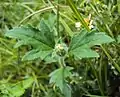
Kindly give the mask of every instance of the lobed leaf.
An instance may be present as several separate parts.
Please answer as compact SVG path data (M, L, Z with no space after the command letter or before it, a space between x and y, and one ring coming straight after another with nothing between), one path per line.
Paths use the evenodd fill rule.
M98 32L100 33L93 31L89 33L85 30L81 30L81 32L73 36L73 37L70 44L69 53L75 56L80 59L83 58L98 57L100 56L95 51L91 50L91 47L95 45L100 45L105 43L109 43L115 40L113 40L113 39L104 33L102 32Z
M37 50L34 49L28 52L23 56L22 60L33 60L39 58L43 60L45 58L50 54L51 54L52 50L48 50L42 51L38 49L39 50L35 49Z
M41 35L47 45L48 44L50 46L54 47L55 44L54 39L54 33L50 30L53 28L49 28L49 26L45 20L43 19L41 19L40 24L40 31L42 32Z
M90 48L86 48L78 47L78 48L71 51L70 53L74 55L76 57L80 59L82 58L86 58L99 57L99 54L95 51L91 50Z
M54 47L55 43L53 30L50 29L53 29L49 27L55 27L53 26L54 22L54 19L51 25L49 26L48 22L49 23L47 20L41 19L40 24L40 30L35 28L31 26L19 27L14 28L8 31L5 35L6 36L12 38L19 40L18 41L14 47L16 48L21 46L24 45L31 45L33 48L34 49L26 53L24 57L23 56L23 60L33 60L37 58L41 58L42 60L48 55L49 55Z
M69 88L65 80L66 77L71 77L72 75L70 71L71 70L74 68L70 67L63 67L61 68L60 68L54 71L48 76L52 77L50 79L50 83L53 83L60 88L61 92L64 94L68 92L69 94L70 92L69 96L71 94L70 87ZM66 97L68 97L67 95Z

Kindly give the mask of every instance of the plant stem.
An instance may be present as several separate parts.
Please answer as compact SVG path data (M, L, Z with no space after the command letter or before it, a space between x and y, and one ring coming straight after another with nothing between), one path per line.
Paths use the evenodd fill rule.
M90 30L87 24L80 13L79 12L74 4L72 0L67 0L69 5L78 18L83 26L89 31L90 31Z
M26 17L22 20L20 21L19 26L21 24L26 20L32 16L39 13L49 10L55 7L53 6L51 7L47 7L34 12L34 13L31 14Z
M59 0L58 0L57 11L57 27L58 37L60 37L59 24L59 9L60 11L59 6Z
M113 59L106 50L101 44L101 47L104 52L107 56L113 63L113 64L118 71L120 72L120 67L119 66Z
M59 16L59 20L64 27L68 35L71 37L73 36L73 32L72 31L69 27L67 23L62 19L63 18ZM50 0L47 0L51 7L54 7L52 8L55 14L57 14L57 10L55 9L56 7L52 4Z
M100 80L97 74L96 69L95 70L93 63L92 65L90 61L89 60L90 65L95 76L97 80L98 86L100 90L102 96L104 96L104 93L102 87L100 83Z
M64 57L60 57L59 56L58 61L60 67L65 67L66 66L64 61Z

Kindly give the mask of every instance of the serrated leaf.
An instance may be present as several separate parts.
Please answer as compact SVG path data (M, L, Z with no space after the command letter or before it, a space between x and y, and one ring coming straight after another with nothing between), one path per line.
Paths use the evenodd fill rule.
M44 60L47 61L44 63L49 64L54 62L58 62L57 61L54 57L51 57L51 53L50 55L46 56Z
M59 68L61 69L58 69L54 71L48 76L52 77L50 79L50 83L55 83L55 85L59 87L61 91L63 91L64 83L64 79L63 74L64 76L63 69L64 68Z
M72 50L71 54L72 54L76 57L80 59L82 58L86 58L99 57L99 54L98 53L94 51L89 48L82 48L78 47L77 49Z
M25 89L29 88L32 84L34 80L33 79L32 77L29 78L20 82L16 83L12 84L14 83L6 83L4 86L6 87L6 91L8 91L8 93L9 97L19 97L23 95L25 91ZM10 96L11 95L13 96Z
M23 45L31 45L36 48L39 47L44 47L47 48L45 47L51 48L52 47L51 44L47 45L49 44L45 42L47 41L43 39L45 38L42 37L42 31L41 33L38 29L32 28L32 26L25 27L21 26L23 27L17 27L10 30L5 34L5 36L9 36L7 37L18 39L20 42L21 40L20 45L20 46ZM50 39L49 42L51 41ZM19 45L18 43L17 45Z
M74 68L72 67L67 66L67 67L64 68L64 78L69 77L73 76L72 75L70 71Z
M23 56L22 60L35 60L33 59L41 58L42 60L48 56L52 51L53 50L47 50L43 51L42 49L42 51L38 49L34 50L36 49L34 49L28 52Z
M92 32L87 34L87 36L85 38L81 43L84 44L84 46L86 45L87 46L91 47L95 45L100 45L105 43L110 43L110 42L113 42L115 40L113 39L104 33L104 32L99 32L99 33L98 32L93 32L93 33ZM84 44L85 43L85 44Z
M64 93L65 97L71 97L71 90L70 86L66 83L64 85L63 95Z
M85 30L81 30L81 32L73 36L72 40L71 41L69 49L69 53L74 55L76 57L80 59L83 58L98 57L100 56L95 51L91 50L91 47L95 45L100 45L104 43L109 43L113 41L115 41L110 37L105 34L106 33L100 32L99 33L94 31L95 32L91 32L89 33Z
M83 38L84 40L85 36L86 38L87 32L86 30L83 30L79 33L74 35L70 43L69 51L70 50L74 49L78 47L79 47L80 44Z
M67 84L65 80L66 77L71 77L72 75L70 71L70 70L74 69L71 67L64 67L60 68L54 71L49 75L50 77L50 83L53 83L60 88L61 92L64 93L65 84Z
M42 37L47 44L51 46L54 46L55 42L54 41L54 33L52 32L51 31L52 28L49 28L49 26L45 20L43 19L41 19L40 24L40 30L42 33Z
M50 24L48 25L51 31L53 31L53 30L55 23L56 19L56 15L50 14L48 20L47 22L46 20L47 24Z
M19 40L18 41L14 46L14 48L17 48L23 45L27 45L24 40L20 40L22 41Z
M30 36L34 36L35 35L35 31L33 30L32 29L29 25L29 27L25 27L21 26L22 27L16 27L8 31L6 31L8 32L4 35L10 37L10 38L23 39L24 39Z
M49 27L49 24L47 24L47 20L41 19L40 24L40 30L31 26L19 27L14 28L8 31L5 35L8 37L17 39L18 41L14 47L16 48L21 46L24 45L31 45L33 48L34 49L26 53L24 57L22 58L25 60L33 60L37 58L41 58L43 61L45 57L50 54L52 50L54 47L55 43L54 39L54 35L53 30L51 31L52 28Z

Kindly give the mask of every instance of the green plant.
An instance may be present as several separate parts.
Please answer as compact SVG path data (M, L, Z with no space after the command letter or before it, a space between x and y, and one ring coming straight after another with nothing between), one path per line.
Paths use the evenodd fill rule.
M120 6L119 8L120 3L119 0L31 0L26 1L22 0L2 0L0 4L0 79L1 83L0 84L2 93L0 96L11 95L9 91L11 88L11 86L15 86L15 90L23 97L62 97L66 96L70 97L106 97L111 96L113 97L118 96L119 92L118 87L119 87L120 57L120 53L119 52L120 48L119 43L120 43L120 39L119 35L120 31L119 27L120 23ZM22 83L28 76L34 79L33 83L30 81L31 85L25 89L17 83ZM9 32L8 37L4 37L4 35L7 31ZM96 40L100 36L102 41ZM115 40L109 44L103 44L106 43ZM91 39L97 42L90 41ZM13 45L16 44L13 50ZM26 82L29 83L30 79ZM76 27L75 24L79 24ZM99 45L96 45L98 41ZM5 88L1 87L5 85ZM6 89L8 92L4 92ZM10 36L14 39L9 38ZM15 94L17 93L12 93L12 95ZM40 27L41 23L43 25ZM45 35L43 34L45 31Z
M86 58L99 57L98 53L90 48L96 45L100 45L104 43L108 43L113 41L113 39L106 35L105 34L104 32L99 32L96 30L88 31L84 29L79 32L76 32L71 39L70 43L65 43L63 38L58 39L60 38L56 36L55 35L56 30L55 25L55 19L53 15L51 15L47 20L41 19L39 28L37 28L30 26L23 26L11 29L5 35L8 37L17 39L18 41L15 46L15 47L19 47L23 45L29 45L33 48L25 54L22 59L25 60L34 60L39 58L49 63L52 62L57 62L59 65L59 69L58 69L54 71L50 74L50 83L54 83L61 91L65 96L66 97L71 97L71 89L69 85L69 81L65 78L70 78L72 77L71 70L73 69L72 67L68 67L65 62L66 58L72 57L76 60L81 60L79 59Z
M34 81L33 78L26 78L28 79L24 79L24 80L14 84L12 83L8 83L7 80L1 80L0 85L0 96L3 97L19 97L23 95L25 91L25 89L29 88L33 82Z

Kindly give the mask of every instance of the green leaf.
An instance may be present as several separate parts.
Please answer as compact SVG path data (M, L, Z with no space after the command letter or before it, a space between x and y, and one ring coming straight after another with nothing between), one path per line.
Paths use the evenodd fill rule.
M23 95L25 91L25 90L22 86L22 84L15 84L17 85L12 85L9 89L10 93L14 96L12 97L19 97Z
M50 14L48 20L45 22L48 24L50 25L48 25L50 30L53 31L53 29L55 25L56 17L56 15Z
M57 62L57 59L52 56L51 58L51 54L47 55L49 56L46 56L44 60L47 61L45 63L47 64L55 62Z
M30 27L26 27L20 26L22 27L16 27L8 31L5 35L6 36L7 36L11 38L20 39L24 39L30 36L34 36L35 35L35 31L29 26Z
M33 79L32 77L29 78L20 82L16 84L13 84L10 88L10 90L9 90L12 95L16 97L18 97L24 94L25 90L25 89L29 88L32 84L34 80Z
M22 81L20 81L18 83L2 83L2 84L0 83L0 86L2 86L0 87L0 90L2 94L2 97L5 97L6 96L6 97L21 97L24 93L25 92L25 89L29 88L32 84L34 80L32 77L28 78ZM5 96L4 96L5 95ZM7 95L7 96L6 95Z
M31 76L30 78L26 78L28 79L22 81L21 83L22 83L24 89L25 89L29 88L32 84L34 80Z
M72 52L71 53L76 57L80 59L82 58L86 58L99 57L99 54L98 53L94 51L89 48L83 48L79 47L76 49L72 50Z
M70 71L71 70L74 68L70 67L62 67L54 71L48 76L52 77L50 79L50 83L53 83L60 88L61 92L66 95L67 92L71 94L70 87L68 87L67 82L66 84L65 78L73 76L72 75ZM66 97L68 97L67 95Z
M61 69L58 69L54 71L48 76L52 77L50 79L50 83L55 83L55 85L59 87L61 91L63 91L64 83L64 70L63 72L64 68L59 68Z
M100 45L105 43L109 43L114 41L112 38L105 34L105 32L98 32L100 33L96 32L90 32L92 33L88 33L88 35L86 37L82 42L87 44L86 45L87 46L91 47L95 45ZM83 45L85 46L85 44Z
M64 85L63 95L64 93L65 97L71 97L71 90L70 86L66 83Z
M35 60L33 59L41 58L42 60L47 57L47 56L51 54L52 50L48 50L42 51L38 49L34 50L36 49L34 49L28 52L23 56L22 60Z
M54 47L55 42L54 41L54 33L52 32L51 31L52 28L49 28L49 26L45 20L43 19L41 19L40 24L40 31L43 33L41 35L45 42L47 44L53 47Z
M7 36L11 38L14 38L19 40L17 44L19 46L15 46L18 47L22 45L30 45L36 48L39 48L37 47L42 48L40 47L45 48L47 48L45 47L49 48L53 47L49 45L51 44L48 45L46 42L46 39L45 41L41 34L43 33L39 31L41 30L36 29L31 26L25 27L21 26L23 27L17 27L10 30L4 35ZM50 40L49 41L50 43Z
M75 48L79 47L82 40L83 39L86 37L87 33L87 31L85 30L83 30L79 33L74 35L71 41L70 45L69 50L75 49Z
M96 51L91 50L91 47L95 45L100 45L104 43L109 43L113 41L115 41L110 37L105 34L106 33L101 32L97 33L99 32L93 31L88 33L86 30L81 30L81 32L73 36L73 37L71 41L69 49L69 53L80 59L83 58L95 57L99 57L99 56Z
M4 35L11 38L17 39L18 41L14 47L16 48L21 46L24 45L29 45L33 47L33 49L25 54L23 58L23 60L33 60L39 58L43 59L42 60L52 53L52 51L55 45L54 34L53 30L50 29L53 29L54 25L54 21L55 21L54 19L50 25L48 24L50 21L51 20L47 20L41 19L40 24L40 29L35 28L29 25L30 26L21 27L17 27L10 30Z

